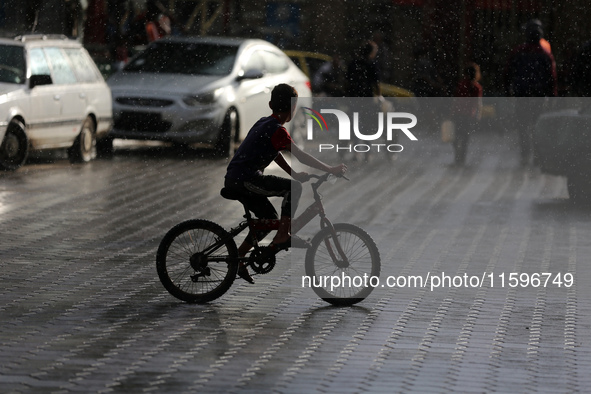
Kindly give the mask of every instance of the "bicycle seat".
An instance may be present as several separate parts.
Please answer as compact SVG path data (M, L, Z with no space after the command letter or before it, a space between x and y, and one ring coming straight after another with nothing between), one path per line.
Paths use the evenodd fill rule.
M231 200L239 200L245 196L244 193L243 193L238 190L233 189L224 187L220 190L220 194L223 198Z

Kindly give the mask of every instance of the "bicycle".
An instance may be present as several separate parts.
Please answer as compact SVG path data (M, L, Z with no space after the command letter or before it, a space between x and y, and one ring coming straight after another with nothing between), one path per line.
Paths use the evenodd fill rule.
M245 206L244 221L227 231L221 226L209 220L193 219L179 223L167 232L160 243L156 257L157 272L160 280L169 293L180 300L191 303L205 303L216 299L226 293L236 279L239 264L243 263L257 274L268 274L276 265L276 251L255 241L251 253L240 259L234 238L247 228L253 232L278 230L279 220L253 218ZM292 233L294 234L316 217L320 216L320 229L312 239L305 255L305 271L316 294L328 303L339 306L353 305L365 299L373 290L367 279L379 277L381 266L379 251L371 236L362 229L352 224L344 223L332 224L325 214L322 197L318 190L323 183L337 178L329 174L309 176L317 181L311 184L314 201L296 218L292 220ZM343 278L366 278L362 283L349 280L349 286L340 286L335 289L333 280L326 279L336 277ZM242 195L225 188L220 193L226 199L240 201Z

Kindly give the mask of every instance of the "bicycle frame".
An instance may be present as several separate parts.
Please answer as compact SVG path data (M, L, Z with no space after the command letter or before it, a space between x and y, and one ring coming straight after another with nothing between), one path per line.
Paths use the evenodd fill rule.
M238 276L251 282L242 270L249 268L256 274L265 274L271 271L277 263L276 255L280 250L289 250L289 245L261 245L256 238L280 227L281 220L255 219L245 206L245 219L229 230L210 220L192 219L179 223L169 230L161 241L156 254L156 262L158 277L169 293L181 300L193 303L204 303L219 298L227 291ZM369 234L357 226L347 223L334 224L326 217L319 186L330 179L329 174L321 176L311 175L316 181L311 184L313 192L313 202L291 221L293 235L316 217L320 218L320 229L307 245L295 245L295 234L292 245L307 248L302 262L307 276L316 278L341 272L348 275L349 270L378 277L380 270L380 258L377 246ZM335 290L330 286L313 284L313 290L322 299L334 305L352 305L366 298L374 287L365 285L342 286ZM221 196L233 200L244 201L245 195L230 189L222 189ZM244 244L238 247L235 237L246 229L251 231ZM247 253L245 246L253 246L251 253Z
M326 241L328 251L334 261L342 261L346 262L347 258L338 241L333 225L326 216L322 202L322 197L318 190L319 186L327 180L327 175L318 177L319 181L312 184L313 195L314 201L298 216L292 220L291 227L292 234L296 234L300 230L317 216L320 216L320 229L329 228L333 235L333 241L336 249L336 254L331 245ZM261 231L270 231L279 229L280 219L259 219L253 218L249 210L244 206L246 220L235 227L230 229L229 233L232 238L235 237L247 228L252 232ZM258 240L255 240L253 247L259 249ZM340 255L341 259L337 259L337 254Z

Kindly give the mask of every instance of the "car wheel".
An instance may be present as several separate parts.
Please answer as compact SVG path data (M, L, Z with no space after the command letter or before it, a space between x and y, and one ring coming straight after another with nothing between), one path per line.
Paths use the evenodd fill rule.
M12 120L9 124L3 140L0 146L0 169L6 171L13 171L17 169L25 163L28 156L29 146L24 126L19 120Z
M83 124L80 132L73 145L69 148L68 153L69 158L72 163L88 162L96 157L96 136L94 123L91 117L87 117Z
M239 128L238 115L236 111L232 109L227 112L224 118L220 133L215 149L216 153L220 156L225 158L233 155L238 146L237 141L239 133Z
M97 155L101 157L108 157L112 156L114 151L113 142L113 138L111 137L106 137L104 138L100 138L102 139L96 141L96 147Z

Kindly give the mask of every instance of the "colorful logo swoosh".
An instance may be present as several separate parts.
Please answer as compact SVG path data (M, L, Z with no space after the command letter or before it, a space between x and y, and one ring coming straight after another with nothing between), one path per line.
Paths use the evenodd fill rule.
M302 107L305 109L312 112L305 112L306 115L308 115L315 120L318 125L320 126L321 130L324 130L322 123L325 126L327 131L328 131L328 127L326 122L323 116L318 112L308 107ZM321 124L320 119L322 122Z

